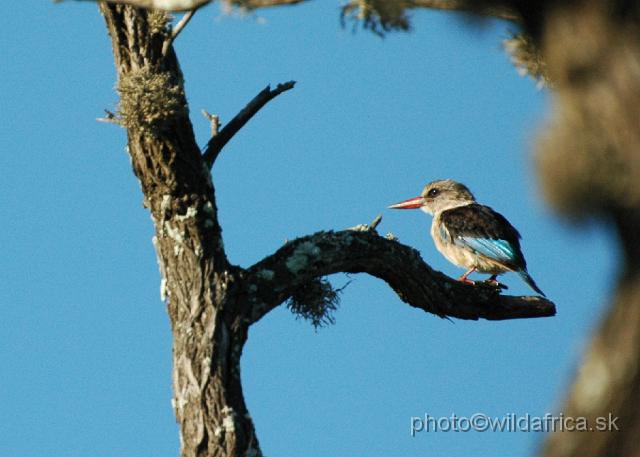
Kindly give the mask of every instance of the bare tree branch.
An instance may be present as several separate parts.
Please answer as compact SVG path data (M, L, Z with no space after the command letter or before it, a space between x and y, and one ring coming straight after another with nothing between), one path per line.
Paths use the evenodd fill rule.
M455 281L427 265L416 250L378 235L371 230L346 230L338 232L321 232L289 242L275 253L263 259L248 270L248 282L256 286L256 303L249 321L255 322L289 298L293 292L303 284L320 277L340 272L355 273L367 273L383 280L409 305L440 316L474 320L480 319L495 320L554 316L556 311L554 303L541 297L521 297L500 295L498 288L483 284L472 286Z
M475 14L482 16L492 17L517 22L521 20L520 15L515 11L507 6L491 6L484 2L479 2L476 0L412 0L407 1L408 7L419 8L425 8L441 10L465 12Z
M166 56L169 49L173 42L177 37L180 33L186 26L192 18L197 10L204 5L198 5L193 9L185 13L183 17L179 21L173 28L171 32L168 36L163 43L162 50L162 55Z
M360 8L367 4L374 8L379 7L384 3L396 10L403 10L417 8L424 8L441 10L467 12L484 16L488 16L518 22L520 18L519 14L512 9L506 6L493 6L475 0L374 0L352 0L343 8L348 8L352 6ZM302 3L309 0L228 0L229 3L250 10L254 9L278 6L291 5Z
M514 9L501 5L493 6L490 2L474 0L351 0L341 7L341 21L344 25L347 19L353 20L354 26L361 24L363 28L367 29L380 36L384 36L386 32L397 30L407 30L411 29L411 24L408 11L417 8L423 8L452 11L474 14L479 16L494 17L519 22L520 16Z
M218 134L213 136L209 141L203 156L204 160L208 167L212 166L221 150L236 133L263 107L271 100L283 92L291 89L295 86L295 81L289 81L289 82L278 84L276 88L272 90L269 85L264 89L245 106L227 125L222 128Z
M124 4L140 8L152 9L169 12L190 12L213 1L211 0L103 0L109 3L120 4ZM309 0L226 0L225 3L240 7L249 10L268 7L292 5L304 2ZM57 3L64 0L53 0ZM101 1L99 0L82 0L85 1Z
M162 11L173 12L186 12L191 11L211 2L213 0L88 0L99 3L102 1L109 3L129 5L139 8L153 9ZM64 0L53 0L57 3Z
M376 4L380 5L384 4L391 5L396 10L404 10L418 8L424 8L442 10L467 12L484 16L489 16L519 22L520 18L517 12L505 6L488 6L482 2L471 0L373 0L358 1L352 0L342 8L350 9L361 7L366 3L372 5L375 10ZM188 12L210 3L213 0L104 0L110 3L125 4L141 8L153 9L171 12ZM225 3L249 10L279 6L296 5L310 0L225 0ZM85 1L99 1L97 0L81 0ZM64 0L53 0L59 2Z

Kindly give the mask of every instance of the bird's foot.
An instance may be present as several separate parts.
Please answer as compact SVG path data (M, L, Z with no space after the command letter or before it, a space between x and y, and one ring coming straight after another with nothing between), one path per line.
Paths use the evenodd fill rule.
M483 284L486 284L490 286L505 290L506 289L508 289L508 286L498 281L496 275L492 276L487 280L483 281Z
M469 279L464 275L458 278L459 283L460 282L464 283L465 284L474 285L477 283L474 281Z
M459 281L466 284L474 285L476 283L473 281L468 279L468 276L475 271L476 271L476 267L473 267L470 269L457 279Z

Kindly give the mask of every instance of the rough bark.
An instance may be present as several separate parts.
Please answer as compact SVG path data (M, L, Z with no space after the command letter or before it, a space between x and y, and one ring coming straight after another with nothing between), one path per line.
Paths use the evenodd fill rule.
M324 232L292 241L254 266L245 270L231 264L225 254L208 160L200 153L189 118L181 71L171 43L177 33L170 31L165 13L109 3L99 3L112 41L120 95L119 112L112 119L127 128L128 148L134 173L140 181L145 205L150 211L155 227L154 242L161 274L161 294L166 300L173 336L173 404L179 425L182 456L262 456L258 441L244 401L240 375L240 359L250 326L272 309L289 299L303 283L337 272L364 272L383 279L409 304L442 317L501 319L549 316L555 313L555 306L545 299L533 297L503 297L496 288L460 284L431 269L415 250L379 236L372 229Z
M181 91L167 91L175 98L169 105L185 107L162 113L160 117L149 115L142 119L130 119L132 110L148 108L148 104L161 102L145 91L162 90L153 86L154 76L163 75L165 83L182 88L182 74L172 48L163 56L162 47L169 33L168 28L156 26L163 20L158 14L123 6L100 4L112 40L121 96L121 104L131 107L121 122L127 126L128 146L134 172L140 181L146 205L150 211L155 224L154 242L162 275L162 293L167 299L173 335L173 403L180 428L182 456L230 456L251 455L251 450L259 447L244 401L240 381L240 355L247 336L247 324L234 309L238 292L238 269L228 264L222 242L221 229L218 223L214 187L195 140L186 109L186 99ZM122 87L138 84L145 90L138 92L134 88L123 93Z

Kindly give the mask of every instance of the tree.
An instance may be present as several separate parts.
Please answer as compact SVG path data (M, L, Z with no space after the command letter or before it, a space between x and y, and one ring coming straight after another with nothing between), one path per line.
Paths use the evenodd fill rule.
M173 29L169 28L166 13L101 2L100 8L105 18L113 44L120 96L119 113L108 118L127 128L129 154L157 231L154 239L162 276L162 289L167 299L173 334L174 388L173 404L181 430L182 455L219 456L261 455L255 431L244 401L239 370L240 359L249 327L277 306L289 302L290 309L317 324L329 318L338 294L323 277L336 272L367 273L383 280L408 304L439 316L466 319L505 319L554 315L555 306L543 298L505 296L492 287L469 287L452 280L430 268L413 249L375 233L376 222L349 230L321 232L291 241L247 270L234 265L227 257L218 220L214 186L209 169L228 140L266 103L294 86L293 81L263 90L219 132L214 118L214 133L203 155L195 141L188 115L180 68L171 44L193 13L188 13Z
M246 271L234 266L226 259L216 212L213 183L196 146L187 116L180 71L171 43L191 14L169 32L165 14L101 4L113 41L122 100L118 119L128 130L131 158L156 226L157 249L167 293L174 336L174 381L176 413L182 427L183 455L238 455L260 453L254 431L246 412L237 368L248 326L285 301L292 300L292 309L317 320L326 317L337 296L323 277L336 271L365 272L383 279L411 305L442 316L494 319L552 314L552 304L538 299L533 307L525 303L531 299L498 296L496 291L484 288L469 290L432 271L411 249L376 235L374 226L350 231L321 233L295 240ZM516 64L555 88L555 116L538 141L538 168L545 193L553 206L573 220L603 219L610 222L618 234L623 254L618 289L612 300L611 310L594 340L567 403L566 415L596 417L611 412L621 417L621 434L552 434L544 451L548 455L638 455L633 432L638 428L638 307L639 210L637 189L639 162L634 154L639 145L638 128L638 9L635 2L590 0L575 2L368 1L348 3L343 10L344 18L354 17L376 33L409 28L407 9L421 7L461 10L509 19L520 25L523 31L510 42ZM283 85L261 92L238 117L234 128L226 127L211 139L205 157L211 166L221 147L263 104L291 86ZM295 3L287 0L239 0L231 3L248 8ZM177 9L189 9L205 2L184 3Z

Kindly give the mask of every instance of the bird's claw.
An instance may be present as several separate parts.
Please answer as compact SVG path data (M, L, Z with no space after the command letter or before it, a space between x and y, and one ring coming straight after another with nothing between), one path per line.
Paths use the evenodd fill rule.
M459 282L470 285L481 285L488 286L504 290L508 289L508 286L500 282L493 278L482 281L474 281L469 279L463 275L457 279Z
M497 288L504 290L508 289L508 285L501 283L495 279L492 278L482 282L484 284Z

